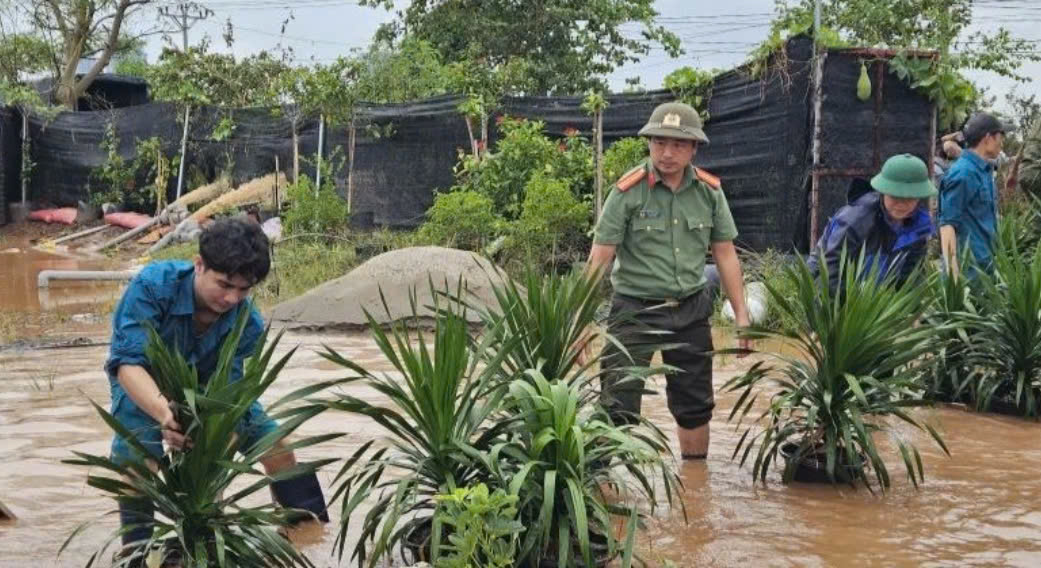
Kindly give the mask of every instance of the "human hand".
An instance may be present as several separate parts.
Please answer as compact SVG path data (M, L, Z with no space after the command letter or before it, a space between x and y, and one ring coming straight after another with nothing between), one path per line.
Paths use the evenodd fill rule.
M191 448L192 444L190 439L183 434L181 425L177 421L173 410L174 402L166 406L166 411L159 421L163 440L170 447L176 450L183 451Z

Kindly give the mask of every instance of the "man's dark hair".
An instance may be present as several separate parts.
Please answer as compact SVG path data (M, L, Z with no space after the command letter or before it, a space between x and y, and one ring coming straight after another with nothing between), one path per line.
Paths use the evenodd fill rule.
M258 224L238 219L227 218L214 222L204 230L200 238L199 251L203 262L207 268L231 276L241 276L253 285L259 283L267 276L270 269L269 241Z

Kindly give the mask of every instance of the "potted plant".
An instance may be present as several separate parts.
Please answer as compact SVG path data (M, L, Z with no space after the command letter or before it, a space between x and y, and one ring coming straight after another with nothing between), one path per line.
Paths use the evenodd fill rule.
M681 483L670 462L671 451L664 433L646 422L615 426L601 405L588 403L588 380L549 380L536 370L529 370L526 377L511 382L504 414L521 419L511 430L510 440L483 457L486 466L517 499L518 519L526 529L519 548L516 566L545 567L605 566L621 553L623 566L631 566L635 532L638 520L638 506L649 504L652 513L662 500L671 503ZM625 539L621 542L614 530L616 520L625 521ZM604 493L610 487L613 497Z
M925 287L912 284L896 288L889 279L879 278L877 267L869 267L862 255L850 263L842 253L837 294L830 294L826 267L816 278L803 259L785 269L794 286L794 294L782 294L767 282L771 299L786 316L795 316L799 324L785 333L752 327L750 337L772 339L792 346L798 354L769 353L769 359L755 363L749 371L726 382L724 390L741 393L728 419L758 417L746 426L732 456L743 464L754 454L752 476L765 482L770 465L780 457L786 462L782 480L862 481L871 489L868 471L872 471L882 492L891 485L888 471L873 437L890 430L886 417L894 417L928 433L946 453L948 449L935 429L907 413L908 408L926 404L919 381L923 368L919 359L931 349L936 327L915 325L927 306ZM894 436L908 475L915 486L925 478L921 458L914 445ZM760 413L754 406L760 396L768 397L768 406Z
M584 332L595 327L597 312L603 298L598 278L576 273L541 277L529 270L521 286L508 279L491 285L497 302L478 309L485 326L485 356L497 357L486 364L501 369L499 374L510 386L499 416L502 422L515 422L506 443L495 447L492 453L480 456L497 480L518 497L518 518L527 528L519 550L518 566L601 566L621 552L626 566L632 557L632 536L637 520L636 503L648 502L653 510L662 500L671 503L673 494L681 484L670 464L671 449L664 434L646 419L637 418L635 424L615 426L599 402L598 355L580 363ZM612 520L625 519L630 536L621 544L612 530ZM631 381L662 369L632 369ZM620 497L609 505L603 488L617 489ZM629 353L609 334L601 333L602 340L613 342L624 357ZM660 488L647 480L660 477Z
M400 376L377 374L327 348L324 357L354 373L347 381L367 386L386 397L390 402L367 400L345 393L324 404L338 411L369 417L382 428L387 446L378 449L371 440L348 459L338 475L332 500L342 499L341 523L336 544L342 557L352 513L370 496L376 497L374 505L361 522L361 533L350 558L372 567L388 556L398 543L427 560L438 555L443 538L441 521L434 516L437 496L482 482L488 475L475 456L490 451L512 424L488 420L498 408L505 393L496 378L498 358L485 366L476 354L486 349L472 346L464 307L446 298L445 290L434 292L435 323L432 333L409 331L421 327L414 293L411 298L412 318L393 323L387 331L368 313L370 332L378 347Z
M265 349L266 332L260 339L255 355L247 362L240 380L230 381L233 357L246 322L248 310L244 310L223 344L218 367L207 381L201 382L196 371L181 354L169 348L152 330L146 352L157 387L179 410L178 420L194 443L190 450L167 454L152 467L138 462L118 463L106 457L74 452L78 457L64 463L90 467L115 476L89 474L87 483L120 502L149 499L159 514L154 523L154 533L144 547L124 551L116 566L142 565L146 556L167 566L202 567L217 566L312 566L277 530L301 512L267 506L252 507L243 504L244 499L277 481L313 472L334 459L300 464L275 476L266 476L256 467L260 459L274 444L325 408L311 403L291 408L286 406L328 385L311 386L292 392L267 408L274 418L283 419L278 428L241 454L235 428L250 407L269 388L292 355L293 350L271 364L280 335ZM108 426L144 456L149 454L137 437L97 404L91 403ZM86 564L92 566L129 526L117 531ZM304 438L291 445L295 449L335 438L336 434ZM229 494L230 486L242 477L258 478L245 487ZM88 521L75 530L62 547L62 552L75 536L92 523Z
M974 380L977 408L1036 418L1041 414L1041 246L1028 253L1021 250L1014 238L1008 246L999 247L994 256L994 276L981 274L979 278L985 305L983 316L973 321L972 335L975 339L970 357L975 374Z
M937 331L932 340L934 346L927 358L926 372L924 376L926 397L933 401L959 403L970 402L976 397L970 358L977 335L972 332L979 324L978 304L965 278L953 278L935 271L927 280L929 293L929 307L922 318L921 325L933 328ZM958 266L968 266L969 255L963 255Z

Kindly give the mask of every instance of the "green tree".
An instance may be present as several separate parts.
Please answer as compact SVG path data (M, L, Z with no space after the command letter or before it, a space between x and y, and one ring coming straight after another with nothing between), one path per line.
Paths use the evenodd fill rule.
M520 2L508 0L413 0L392 23L382 27L378 33L379 38L412 37L429 42L441 55L446 63L474 60L473 53L486 60L488 68L495 68L518 58L529 59L534 93L581 93L592 87L605 89L604 77L626 63L637 62L657 44L673 57L681 54L679 38L654 21L657 15L652 0L603 0L584 2L569 0L545 0L538 2ZM623 33L622 26L629 23L642 24L640 35ZM393 0L361 0L362 5L392 7Z
M54 70L56 78L56 101L69 109L74 109L77 101L109 63L113 56L133 48L133 37L125 31L125 25L153 0L9 0L13 16L28 23L31 36L45 43L48 66ZM96 58L86 73L78 73L81 60L87 57Z
M400 103L445 94L448 90L448 76L440 55L429 42L407 37L399 42L376 42L358 60L357 98L362 101L378 103Z

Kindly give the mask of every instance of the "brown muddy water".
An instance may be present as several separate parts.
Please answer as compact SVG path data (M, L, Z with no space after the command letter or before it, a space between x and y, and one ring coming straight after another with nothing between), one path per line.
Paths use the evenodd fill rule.
M80 257L56 252L52 253L31 248L26 242L4 244L7 248L0 250L0 311L37 312L43 310L71 310L88 307L113 300L118 295L120 288L119 284L69 281L52 281L50 289L37 289L37 275L44 270L102 270L113 269L116 263L103 257L95 258Z
M889 452L895 486L885 497L847 488L779 484L779 472L773 472L766 486L753 484L749 470L729 460L738 436L724 420L735 399L728 395L718 395L711 454L706 462L680 464L688 522L677 512L659 514L638 537L641 555L653 566L769 566L1041 566L1041 424L947 408L923 411L923 416L943 431L954 455L948 459L923 435L904 429L899 432L918 443L926 463L926 483L917 491L899 473L899 458ZM108 404L108 385L101 368L106 352L102 346L73 349L0 353L0 499L20 517L16 523L0 525L0 567L80 567L116 525L114 516L98 520L58 559L56 552L75 527L113 508L110 501L85 484L86 469L59 463L74 450L105 454L111 436L85 400ZM270 402L292 389L343 374L314 353L324 342L365 365L386 369L385 361L366 335L293 334L286 335L280 348L301 347L265 400ZM367 422L329 413L311 422L302 433L347 432L341 439L301 452L303 459L347 455L378 433ZM349 566L331 557L334 524L323 530L313 530L295 539L318 566ZM662 396L648 396L644 402L647 414L670 433L673 426ZM749 363L731 358L718 360L715 381L718 386ZM354 395L378 400L376 393L352 386ZM327 489L333 472L319 474Z

